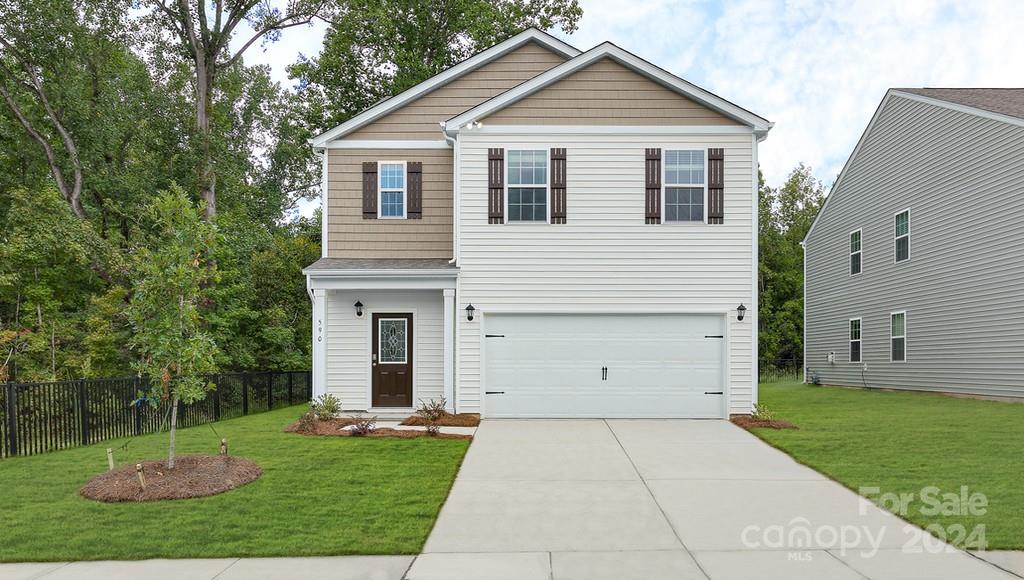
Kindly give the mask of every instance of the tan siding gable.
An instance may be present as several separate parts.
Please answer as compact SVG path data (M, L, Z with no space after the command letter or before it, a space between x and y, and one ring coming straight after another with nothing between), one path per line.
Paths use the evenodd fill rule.
M606 58L572 74L494 113L484 120L492 125L735 125L739 123L671 90L612 60Z
M451 258L453 239L452 229L453 193L452 171L453 155L451 149L329 149L328 257L373 258ZM423 165L422 219L363 219L362 214L362 163L383 160L420 161Z
M344 139L411 139L434 140L441 139L441 132L438 124L563 62L566 58L534 42L530 42L394 111L348 135Z

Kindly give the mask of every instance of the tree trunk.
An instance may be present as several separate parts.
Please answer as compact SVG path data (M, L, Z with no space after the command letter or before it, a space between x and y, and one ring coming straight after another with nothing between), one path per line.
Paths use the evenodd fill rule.
M169 442L168 469L173 469L175 465L175 455L176 427L179 402L178 396L174 396L172 399L172 405L169 438Z
M196 59L196 116L197 128L202 144L201 160L198 175L201 199L205 202L204 217L208 222L213 220L216 214L216 177L211 152L210 108L212 103L212 89L214 81L214 71L201 52Z

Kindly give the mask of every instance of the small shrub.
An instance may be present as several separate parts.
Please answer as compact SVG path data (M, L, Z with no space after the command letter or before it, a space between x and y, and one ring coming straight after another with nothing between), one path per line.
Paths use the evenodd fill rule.
M331 394L323 394L311 403L311 410L319 420L326 421L334 418L341 410L341 400Z
M756 421L774 421L775 417L774 412L763 403L756 403L754 409L752 416Z
M377 418L376 416L369 417L361 416L353 416L351 417L355 422L349 428L352 436L364 436L372 433L375 429Z
M312 433L316 431L317 416L313 411L309 411L301 416L298 421L297 431L301 433Z
M416 414L424 421L427 433L432 436L437 435L440 431L439 421L448 415L446 408L446 399L442 397L439 399L432 399L428 401L420 400L420 403L416 410Z

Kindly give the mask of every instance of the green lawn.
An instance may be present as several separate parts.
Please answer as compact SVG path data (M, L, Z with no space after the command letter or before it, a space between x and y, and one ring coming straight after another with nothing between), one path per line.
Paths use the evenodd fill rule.
M983 523L990 549L1024 549L1024 404L963 399L927 393L889 392L783 383L760 385L760 401L774 411L777 418L794 422L800 430L755 430L758 436L807 465L855 490L868 486L880 487L882 492L915 493L905 518L921 526L961 524L968 531ZM942 492L960 493L962 485L987 496L988 506L985 515L926 515L921 513L920 491L927 486L939 487Z
M208 425L178 431L179 453L217 453L219 437L228 437L231 453L256 461L263 469L262 478L241 488L209 498L136 504L105 504L80 498L78 488L94 475L106 469L105 448L122 446L123 440L31 457L0 460L0 561L24 561L259 556L291 556L419 553L451 485L468 446L467 440L320 438L281 433L281 429L300 415L303 407L293 407L214 424L218 437ZM119 464L165 456L166 434L137 437L115 456Z

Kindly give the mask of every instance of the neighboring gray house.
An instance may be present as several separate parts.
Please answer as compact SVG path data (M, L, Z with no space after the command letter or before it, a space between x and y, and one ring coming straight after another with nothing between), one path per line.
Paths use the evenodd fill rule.
M1024 89L891 89L885 96L830 193L805 239L805 367L824 384L938 391L1001 397L1024 397Z

